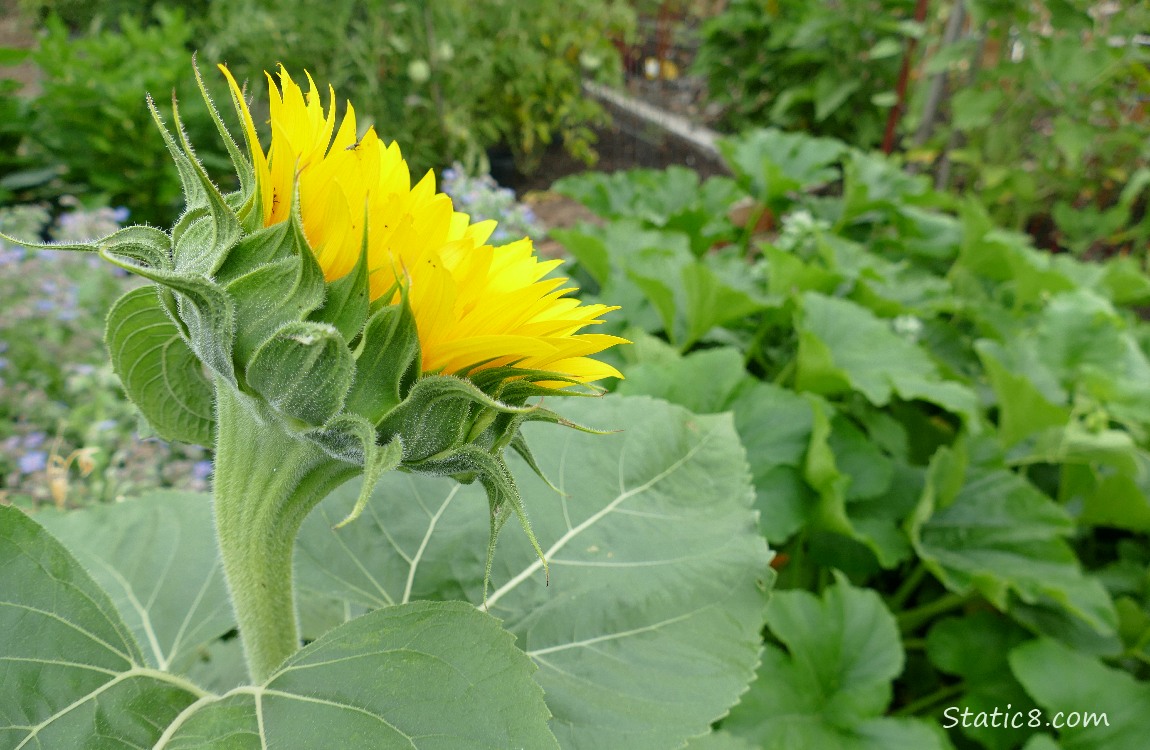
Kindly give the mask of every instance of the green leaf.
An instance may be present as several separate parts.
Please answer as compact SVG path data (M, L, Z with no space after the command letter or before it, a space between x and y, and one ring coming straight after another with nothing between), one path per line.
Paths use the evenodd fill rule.
M146 666L139 648L108 597L61 544L18 509L0 505L0 629L5 635L0 645L0 746L11 748L151 747L166 724L203 693L182 681Z
M639 363L627 367L627 378L616 391L622 395L647 395L661 398L701 414L732 411L736 429L747 452L757 496L755 505L763 533L770 542L783 542L805 523L813 500L798 471L810 440L812 413L809 403L795 392L750 378L744 367L742 354L732 348L707 349L682 356L674 348L653 339L642 341Z
M216 547L209 496L198 493L154 492L154 493L111 505L96 505L63 514L42 516L45 526L76 555L110 596L138 642L143 645L147 664L163 671L184 672L195 657L199 648L235 627Z
M1150 455L1143 451L1135 451L1137 466L1136 471L1131 473L1115 473L1108 467L1091 466L1081 467L1088 472L1092 481L1083 501L1082 511L1078 518L1081 524L1104 526L1150 533L1150 493L1146 492L1150 484Z
M906 511L895 492L887 492L894 475L894 466L883 454L824 400L814 396L807 396L813 417L809 444L802 467L802 477L817 494L817 500L804 515L812 529L821 529L852 538L869 548L883 567L892 568L911 554L904 534L896 526ZM864 504L857 502L868 497L875 497L875 503Z
M836 74L829 71L818 77L814 87L815 111L815 122L821 122L841 107L854 92L860 88L861 80L852 78L842 79Z
M880 718L891 698L891 682L903 669L904 657L895 620L874 591L854 588L839 574L836 585L826 588L821 599L804 590L778 591L772 596L767 615L768 627L784 648L767 644L758 679L723 724L725 730L766 750L804 748L855 750L901 748L920 750L947 747L927 723L912 719Z
M207 446L214 445L214 428L213 389L198 360L181 337L178 330L161 306L154 287L142 287L128 292L114 304L108 315L105 337L113 367L130 399L135 403L155 431L163 438Z
M818 500L802 477L801 468L810 441L814 418L812 407L806 399L792 391L767 383L760 382L743 389L727 406L734 415L736 429L747 452L756 491L755 507L759 514L760 529L769 542L782 543L806 523Z
M1002 713L1009 704L1011 711L1025 712L1035 706L1010 671L1007 659L1010 649L1028 639L1029 633L1003 616L984 610L962 617L950 617L936 622L927 634L927 653L932 663L942 671L962 678L963 693L952 702L976 714L981 712L992 713L996 708ZM1016 747L1032 733L1027 727L989 726L975 726L975 721L960 725L960 732L991 750L1009 750Z
M276 409L286 415L313 425L321 425L341 410L354 374L354 361L341 335L330 325L305 321L286 323L253 354L247 373L248 383Z
M1068 423L1071 415L1062 398L1058 398L1060 389L1056 383L1044 390L1032 381L1021 367L1008 365L1019 361L1019 354L1017 345L1010 350L995 341L981 340L975 343L975 350L979 356L998 401L998 433L1005 446L1009 447L1051 428L1062 427ZM1058 400L1052 401L1048 393Z
M982 90L972 87L959 90L952 98L951 105L954 127L962 131L980 128L989 125L1005 103L1003 91L997 88Z
M930 402L961 416L971 429L977 429L980 422L977 398L969 388L956 382L943 379L936 364L922 348L895 333L889 323L878 318L868 310L849 301L809 292L802 295L803 313L798 325L799 339L795 385L798 390L806 390L825 395L836 395L852 389L858 390L875 406L887 405L894 394L905 400L920 400Z
M1096 660L1053 641L1042 639L1019 646L1010 653L1010 665L1025 688L1046 711L1044 722L1057 720L1065 726L1057 730L1061 747L1067 750L1142 750L1150 733L1150 716L1145 708L1150 705L1150 684L1135 680L1129 673L1105 666ZM1090 713L1094 715L1093 723L1103 725L1083 726ZM1067 726L1076 717L1080 726ZM1105 714L1104 724L1098 714Z
M172 266L172 245L171 238L161 230L147 226L129 226L100 241L99 248L134 260L139 263L158 269L170 270Z
M401 404L387 414L378 429L381 440L389 441L395 437L403 438L404 461L408 465L418 465L422 462L447 456L466 445L475 435L471 434L481 415L525 415L538 409L533 406L516 406L500 402L485 393L469 380L453 376L428 375L418 379Z
M697 342L714 328L742 319L763 308L765 304L744 291L732 287L722 281L706 263L698 262L683 267L681 272L684 292L687 330L683 344L684 349Z
M685 750L756 750L754 745L725 731L716 731L691 739L687 744Z
M831 139L813 137L798 133L788 133L774 129L762 129L719 141L719 150L741 184L753 195L769 205L775 205L791 191L803 190L839 179L839 170L834 166L847 147L842 142Z
M903 41L894 37L885 37L880 40L866 52L867 59L872 61L883 59L897 55L905 50Z
M531 678L534 667L495 619L463 603L416 602L372 612L334 629L289 658L263 685L239 687L221 696L200 701L169 725L154 750L184 750L227 747L302 750L313 748L434 748L487 747L558 748L547 724L548 714L540 688Z
M600 287L605 286L611 278L611 265L606 243L602 237L576 230L557 229L550 232L550 236L562 243L563 247L580 265Z
M659 315L664 333L671 343L680 346L681 337L679 333L677 323L679 307L676 303L675 288L666 280L675 278L677 270L681 273L685 271L684 258L678 257L671 251L653 248L644 252L641 258L642 262L626 270L626 278L641 290ZM687 348L684 343L681 348Z
M731 179L723 177L713 177L700 184L696 170L674 165L663 170L635 169L611 173L587 172L563 178L555 183L553 190L578 200L600 216L613 219L625 218L638 219L648 226L681 231L691 238L691 250L697 257L718 242L733 238L733 229L726 219L726 211L742 193ZM574 252L593 274L585 256ZM593 250L601 259L600 269L606 261L606 256Z
M608 435L592 435L536 423L522 429L541 468L565 494L558 496L521 461L510 462L552 572L549 586L533 547L522 535L507 535L495 556L489 605L541 669L536 678L544 688L560 745L572 748L626 747L637 750L673 747L702 732L732 704L750 679L761 642L763 588L770 579L765 546L757 531L744 457L729 416L700 416L652 399L611 397L564 403L563 416L573 421L626 431ZM360 522L333 533L330 526L346 514L356 487L341 488L306 520L296 553L303 596L337 594L370 608L422 598L481 601L489 527L486 496L478 487L394 472L384 475Z
M627 369L627 378L619 384L618 392L623 395L650 395L678 404L696 413L705 414L721 412L737 386L748 378L741 353L734 348L722 348L699 351L682 357L672 348L668 347L670 355L651 362L642 362Z
M979 469L968 471L965 483L949 503L936 484L938 478L930 476L916 515L908 521L908 533L922 561L950 590L961 594L976 590L1002 611L1008 611L1015 597L1028 605L1051 603L1068 612L1102 635L1112 635L1118 621L1111 600L1099 582L1083 573L1076 556L1063 538L1074 531L1074 523L1065 510L1020 476L1008 471Z

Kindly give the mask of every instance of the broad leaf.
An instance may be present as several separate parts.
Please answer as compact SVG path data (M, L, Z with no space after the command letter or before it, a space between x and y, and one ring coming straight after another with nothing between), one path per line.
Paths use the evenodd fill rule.
M768 644L756 683L723 723L724 729L764 749L817 748L821 750L888 750L892 748L923 750L947 746L928 724L912 719L881 718L891 698L891 681L902 671L904 658L894 618L874 591L852 588L841 575L836 585L827 588L821 600L809 592L797 590L777 592L772 596L767 618L769 629L786 649Z
M184 672L202 646L236 627L215 545L210 498L204 494L161 491L112 505L97 505L59 515L43 515L44 525L75 554L109 595L143 650L148 664L164 671Z
M809 188L838 179L840 173L836 165L845 149L844 143L830 139L814 138L800 133L788 133L775 129L761 129L720 141L719 150L741 184L754 195L769 204L776 203L790 192Z
M548 715L540 688L530 678L535 666L514 646L514 639L491 617L464 603L417 602L369 613L333 630L295 654L262 685L239 687L220 696L202 700L170 724L154 750L184 750L213 748L307 750L311 748L349 748L443 750L465 747L556 749L557 745L546 724Z
M182 681L147 667L139 648L108 597L61 544L18 509L0 505L0 630L5 636L0 641L0 746L8 748L66 748L151 747L166 724L203 693Z
M724 731L717 731L691 739L684 750L755 750L755 746L749 742L743 739Z
M808 390L825 395L834 395L857 389L875 406L887 405L895 395L906 401L919 400L933 403L963 418L971 430L979 427L978 401L973 391L961 384L943 379L936 364L922 348L895 333L887 322L880 320L868 310L851 302L814 293L802 295L803 314L799 323L799 345L795 383L797 390Z
M661 398L685 407L696 413L716 413L724 410L736 387L745 380L750 380L744 368L742 355L733 348L707 349L681 357L673 347L657 350L651 344L647 350L651 361L643 360L627 369L627 379L620 383L617 392L624 395L647 395Z
M1015 674L1029 693L1046 711L1043 721L1061 723L1062 727L1049 728L1059 732L1060 746L1066 750L1143 750L1150 735L1150 683L1137 680L1125 671L1110 668L1090 657L1071 650L1053 641L1043 639L1024 644L1011 651L1010 663ZM1091 726L1086 726L1090 714L1094 715Z
M140 408L148 422L162 438L209 446L214 443L213 389L198 360L181 337L177 328L160 305L155 289L149 286L132 290L119 299L109 312L105 336L113 368L131 399Z
M803 397L781 387L754 379L746 372L741 355L733 348L706 349L683 356L673 348L649 336L637 343L639 362L627 368L627 379L620 384L617 392L626 395L648 395L662 398L698 413L733 412L737 432L746 450L757 497L755 507L759 513L760 527L767 540L773 543L782 543L802 526L815 501L799 470L810 439L812 416L811 406Z
M987 611L980 611L964 617L951 617L935 622L927 636L927 652L932 663L944 672L961 678L964 691L953 702L974 714L982 712L990 713L996 709L1024 712L1035 706L1010 671L1007 659L1008 650L1029 638L1027 632L1003 616ZM1030 728L1002 726L974 726L974 722L968 722L958 730L991 750L1008 750L1015 747L1032 733ZM944 725L950 723L944 715Z
M908 531L916 550L928 568L951 590L962 594L975 589L1000 609L1007 610L1015 598L1028 605L1053 603L1071 613L1101 635L1113 634L1117 622L1113 604L1098 580L1085 576L1072 549L1064 539L1075 527L1067 512L1022 477L1006 470L970 470L961 489L949 500L938 490L933 473L913 518L908 520Z
M550 425L528 425L523 429L539 466L564 494L557 495L520 461L512 463L532 524L549 561L550 583L524 534L503 534L497 553L488 604L537 664L559 742L567 748L668 748L702 733L733 704L752 674L760 645L763 593L769 575L765 545L757 532L744 456L728 416L699 416L651 399L609 397L566 405L562 414L575 422L625 431L609 435L591 435ZM481 601L488 522L487 502L480 488L393 472L383 478L361 520L334 533L330 527L345 516L357 490L353 485L321 504L305 524L296 558L304 594L339 595L371 608L423 598Z

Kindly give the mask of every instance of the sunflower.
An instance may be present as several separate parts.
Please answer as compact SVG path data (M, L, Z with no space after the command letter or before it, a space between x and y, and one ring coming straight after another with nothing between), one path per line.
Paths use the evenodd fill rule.
M489 368L510 367L554 373L561 379L539 383L555 387L622 376L616 369L589 356L627 340L606 334L579 333L584 327L602 323L601 316L616 308L598 304L580 304L562 278L547 278L561 260L541 261L527 238L496 248L486 242L497 224L493 220L471 223L469 215L454 211L450 196L436 191L435 175L430 171L412 187L409 169L396 142L386 146L371 127L358 137L354 110L350 102L337 130L334 91L329 85L326 110L309 74L307 95L281 65L277 81L268 73L271 143L265 155L240 88L225 66L220 66L235 94L255 172L256 206L266 227L289 219L293 189L297 189L304 234L328 282L352 272L366 240L371 299L395 303L405 295L412 311L420 340L423 372L466 376Z

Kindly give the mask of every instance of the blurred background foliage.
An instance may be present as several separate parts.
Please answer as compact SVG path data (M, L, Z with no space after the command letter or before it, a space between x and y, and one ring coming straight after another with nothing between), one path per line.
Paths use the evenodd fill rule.
M224 61L266 111L267 85L263 72L281 63L302 79L304 69L335 88L341 113L346 101L355 101L361 129L373 124L384 139L400 141L414 174L460 161L471 172L487 171L489 151L512 158L521 172L534 171L548 146L557 141L573 156L589 164L595 160L593 127L606 122L602 108L581 91L584 76L608 81L619 77L618 51L611 41L628 35L634 22L631 7L619 0L574 0L569 3L528 5L516 0L441 1L335 0L320 7L304 0L167 3L22 2L20 8L39 26L34 50L6 49L0 63L31 62L39 72L26 92L10 82L0 92L0 112L9 113L0 135L8 145L0 181L0 203L84 193L90 201L130 205L136 218L164 224L179 210L179 185L140 92L150 92L165 113L171 93L177 96L184 125L210 171L226 183L227 162L190 74L191 54L197 52L211 91L224 92L213 64Z

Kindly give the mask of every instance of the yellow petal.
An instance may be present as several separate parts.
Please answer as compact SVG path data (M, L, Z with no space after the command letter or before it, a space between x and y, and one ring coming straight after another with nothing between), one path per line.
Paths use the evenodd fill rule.
M614 368L588 357L626 340L608 335L577 332L597 323L614 307L580 304L563 285L566 280L548 276L562 261L540 261L529 238L496 248L486 244L497 224L493 221L471 222L467 215L455 211L449 196L436 192L435 174L429 171L415 186L397 143L383 144L372 128L357 138L355 111L350 104L336 129L335 92L328 86L326 109L310 74L306 94L281 65L276 77L268 75L271 142L265 156L240 88L225 67L221 66L236 100L256 176L265 226L287 220L297 183L305 236L329 282L350 273L358 260L366 231L370 294L373 301L391 293L390 304L400 299L396 284L405 288L420 340L424 371L464 375L500 365L548 371L581 383L621 375ZM542 384L560 389L570 384L558 379Z

